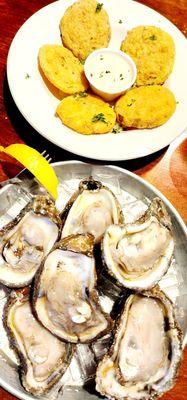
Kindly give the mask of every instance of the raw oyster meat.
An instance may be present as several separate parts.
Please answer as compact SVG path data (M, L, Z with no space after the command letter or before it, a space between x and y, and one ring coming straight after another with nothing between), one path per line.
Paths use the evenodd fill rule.
M59 338L73 343L82 342L82 343L89 342L99 336L103 335L109 328L110 324L108 319L102 312L99 305L97 293L95 289L96 281L95 260L94 262L93 251L94 239L92 235L87 234L75 235L69 236L61 240L53 249L44 261L36 276L35 281L33 301L33 306L38 318L43 325Z
M148 210L143 217L134 223L121 226L117 225L111 225L106 231L103 239L102 248L102 254L103 260L108 272L122 285L128 288L135 289L139 291L152 288L162 277L167 271L170 265L174 250L174 241L171 229L171 224L170 219L161 200L156 197L152 202Z
M12 296L10 295L4 310L4 325L9 339L10 345L15 351L20 363L20 379L23 386L27 391L35 395L40 395L46 393L63 375L70 362L72 352L71 345L61 341L54 336L39 323L33 315L29 301L29 294L27 289L16 291Z
M174 310L171 301L161 292L156 288L151 291L130 295L125 304L124 310L117 325L115 334L113 344L98 366L96 374L96 390L110 399L122 400L127 399L152 399L160 396L173 386L181 359L182 347L182 335L175 319Z
M61 220L53 202L48 196L38 196L28 204L17 217L0 231L0 282L9 287L20 288L30 284L42 260L49 252L59 237L61 225Z
M95 238L96 243L100 242L103 235L107 227L112 224L118 224L123 223L123 216L120 204L112 192L105 186L103 186L101 182L97 181L91 177L80 182L78 191L74 193L64 210L62 214L62 220L65 221L62 232L62 237L74 234L91 233Z

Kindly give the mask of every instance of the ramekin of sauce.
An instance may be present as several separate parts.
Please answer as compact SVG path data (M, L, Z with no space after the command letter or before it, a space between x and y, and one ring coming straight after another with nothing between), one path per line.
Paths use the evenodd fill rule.
M84 66L84 70L86 77L89 82L91 87L94 92L106 100L110 101L125 93L134 83L136 79L137 73L136 65L130 56L123 52L119 50L112 50L108 48L104 48L95 51L89 55L85 62Z

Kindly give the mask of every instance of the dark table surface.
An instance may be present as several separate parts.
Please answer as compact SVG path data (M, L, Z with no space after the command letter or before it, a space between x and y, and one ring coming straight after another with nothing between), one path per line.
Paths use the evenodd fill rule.
M2 85L0 96L0 107L1 111L0 120L0 145L6 146L12 143L24 142L40 151L46 150L53 157L53 161L57 161L71 159L75 159L74 155L66 152L50 143L37 133L24 119L16 107L13 101L7 85L6 72L6 60L9 47L14 36L19 27L37 10L51 2L46 0L0 0L0 35L1 39L0 78ZM167 148L153 155L144 158L126 162L119 162L115 164L133 171L157 187L171 202L176 208L187 223L187 142L186 135L184 134L178 138ZM187 36L187 0L143 0L141 2L155 9L168 18ZM174 388L169 392L163 396L163 400L187 400L187 351L184 351L184 357L177 382ZM20 169L20 165L6 156L0 153L0 182L15 175ZM0 399L5 400L12 400L16 398L0 388ZM76 159L80 159L76 155Z

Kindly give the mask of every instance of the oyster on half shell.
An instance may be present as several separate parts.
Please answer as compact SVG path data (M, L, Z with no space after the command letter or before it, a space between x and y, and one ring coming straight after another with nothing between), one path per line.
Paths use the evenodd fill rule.
M95 263L93 253L94 237L88 233L83 235L75 235L69 236L63 239L54 247L41 266L35 278L33 305L37 316L41 323L55 335L63 340L75 343L80 342L84 343L89 342L102 335L109 329L110 325L109 319L102 312L99 305L97 292L95 288L96 282L96 278Z
M29 300L29 294L27 289L16 291L12 296L10 295L4 310L4 324L8 337L10 345L15 352L20 363L20 379L23 386L27 391L35 395L40 395L45 393L61 378L70 362L72 352L71 345L63 342L56 338L37 321L32 312Z
M170 265L174 251L174 241L171 229L171 221L162 202L159 198L155 198L152 202L147 212L135 223L123 225L112 225L106 230L102 244L102 258L108 272L122 285L128 288L135 289L139 291L152 288L162 277L167 271Z
M125 304L124 310L117 325L112 347L111 347L98 366L96 374L96 390L110 399L122 400L155 399L171 388L174 384L181 358L182 350L182 335L175 318L173 305L170 301L162 292L156 288L151 291L134 294L129 296Z
M112 191L100 182L95 180L91 177L80 182L78 191L72 196L62 213L62 220L65 221L62 231L62 237L74 234L91 233L95 238L96 243L100 242L103 235L107 227L112 224L118 224L123 223L123 214L119 203Z
M17 217L2 229L0 231L0 282L9 287L20 288L28 285L32 280L42 260L49 252L57 240L59 236L61 224L61 220L53 202L48 196L38 196L26 206Z

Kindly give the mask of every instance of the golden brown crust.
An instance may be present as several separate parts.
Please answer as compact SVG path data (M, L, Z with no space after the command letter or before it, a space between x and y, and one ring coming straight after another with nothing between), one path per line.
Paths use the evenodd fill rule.
M63 99L57 108L56 112L59 117L63 123L65 125L77 132L87 135L94 134L102 134L110 132L113 128L115 124L116 120L116 115L114 111L110 106L110 105L97 96L90 94L85 93L84 97L81 93L80 95L69 96Z
M99 48L107 47L109 42L111 33L110 28L109 18L107 13L102 6L100 10L96 8L98 4L96 0L81 0L77 1L65 11L60 23L60 28L62 36L62 40L65 46L73 52L75 56L84 61L88 55L93 51Z
M129 31L127 35L121 45L121 50L125 52L130 55L133 59L137 67L138 73L136 82L137 86L147 85L160 84L164 83L172 71L174 63L175 55L175 47L174 42L171 36L166 32L157 27L153 26L138 26Z
M168 88L157 85L151 86L143 86L136 88L136 87L131 89L124 95L118 100L115 106L115 110L117 115L117 121L125 128L136 128L140 129L149 128L153 128L164 124L171 117L174 112L176 107L176 103L175 98L172 92Z
M83 66L80 62L72 53L72 52L61 45L45 45L40 48L39 53L39 64L41 69L48 80L57 88L66 94L72 94L86 90L88 87L88 83L84 74Z

